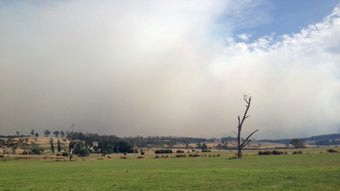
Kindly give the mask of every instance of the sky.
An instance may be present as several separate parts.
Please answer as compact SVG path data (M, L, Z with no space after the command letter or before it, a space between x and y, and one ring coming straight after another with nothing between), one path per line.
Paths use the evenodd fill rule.
M176 136L209 137L235 136L237 117L245 110L244 93L253 97L249 116L244 126L244 134L259 128L255 138L290 138L332 133L340 133L340 1L329 0L317 1L288 0L284 1L250 0L233 1L229 0L200 0L100 1L0 1L0 134L13 134L17 131L27 135L32 128L41 133L46 129L53 130L76 131L123 136Z

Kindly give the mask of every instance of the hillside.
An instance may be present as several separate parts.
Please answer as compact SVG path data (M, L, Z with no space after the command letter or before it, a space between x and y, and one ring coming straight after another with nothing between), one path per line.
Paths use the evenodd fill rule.
M301 138L299 138L310 144L321 145L340 145L340 133L336 134L321 135ZM276 143L285 144L289 144L289 143L291 139L279 139L275 140L269 139L268 139L259 140L259 141L266 142Z

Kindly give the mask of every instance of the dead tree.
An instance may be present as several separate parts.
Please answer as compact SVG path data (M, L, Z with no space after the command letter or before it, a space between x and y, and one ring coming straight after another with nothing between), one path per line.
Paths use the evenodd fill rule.
M246 147L247 143L248 145L251 141L250 137L258 131L258 129L254 131L251 134L250 133L246 139L242 139L241 141L241 133L244 122L248 117L251 117L248 114L249 109L251 104L251 96L249 97L246 95L244 95L244 100L246 103L246 109L241 120L240 116L238 116L238 125L237 129L238 129L237 135L237 139L238 143L237 148L238 149L237 158L241 159L242 157L242 150Z
M73 157L75 148L75 145L72 140L70 140L69 147L69 160L71 161Z

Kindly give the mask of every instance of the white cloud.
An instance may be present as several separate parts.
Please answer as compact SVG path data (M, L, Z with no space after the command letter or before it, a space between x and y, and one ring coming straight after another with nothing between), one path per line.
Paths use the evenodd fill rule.
M269 37L263 37L252 43L240 42L232 38L233 24L239 16L225 22L229 32L225 34L228 41L222 41L215 38L212 30L220 24L220 17L237 9L237 14L241 15L241 8L249 9L249 3L242 6L223 1L133 1L111 2L74 1L42 4L6 5L0 6L0 23L3 27L0 33L0 87L3 91L0 100L0 133L12 133L19 129L27 132L32 128L40 130L47 129L66 128L75 121L78 127L85 131L123 135L161 135L214 136L232 135L236 122L236 117L244 109L242 97L244 93L252 94L254 102L250 112L252 116L247 123L246 129L260 128L259 137L280 137L335 132L340 122L338 118L340 89L339 58L340 23L337 9L322 22L306 27L300 33L283 35L278 41ZM14 14L14 9L20 9L20 14Z
M236 36L238 37L238 38L244 41L248 41L249 39L252 35L251 34L243 33Z

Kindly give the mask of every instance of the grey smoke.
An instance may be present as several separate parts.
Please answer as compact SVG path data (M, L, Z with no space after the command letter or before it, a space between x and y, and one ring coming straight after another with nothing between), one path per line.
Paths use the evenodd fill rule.
M68 130L74 121L78 130L103 134L116 134L122 136L149 135L202 136L232 136L237 124L237 115L242 113L244 108L243 93L250 94L253 98L253 104L250 111L251 118L246 122L245 130L261 129L257 136L274 138L304 136L338 131L340 122L338 115L340 111L340 80L339 75L340 51L340 29L339 8L335 8L331 16L313 26L306 27L299 34L283 36L281 40L275 41L265 37L253 43L237 42L232 35L235 21L218 22L219 16L226 13L239 14L234 17L242 19L242 11L233 12L233 2L209 1L150 1L146 2L134 1L111 2L71 1L70 2L26 3L0 2L0 134L13 134L17 130L25 134L32 130L57 129ZM224 26L224 38L216 37L213 30ZM238 11L243 9L238 5Z

